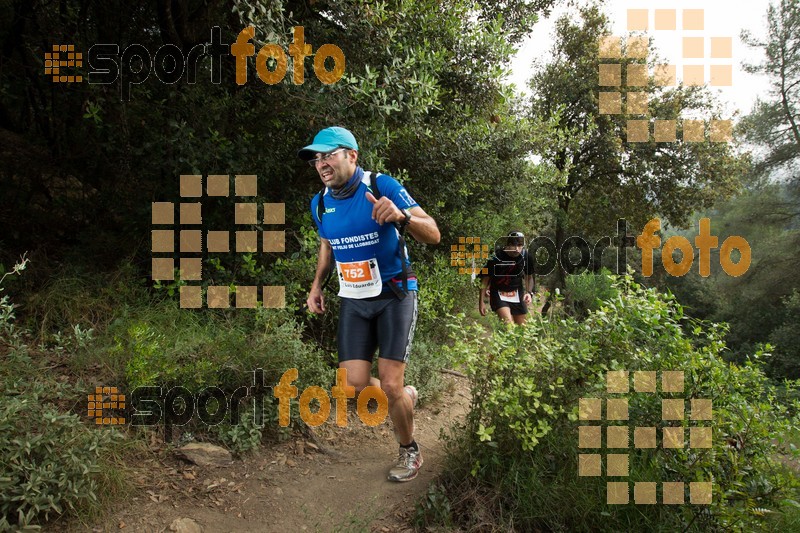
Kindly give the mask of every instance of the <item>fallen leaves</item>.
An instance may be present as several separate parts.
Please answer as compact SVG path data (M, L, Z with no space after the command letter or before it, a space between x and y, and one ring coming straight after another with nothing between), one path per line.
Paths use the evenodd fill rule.
M156 503L161 503L169 499L169 496L162 494L158 494L151 490L147 490L146 492L149 496L150 500Z

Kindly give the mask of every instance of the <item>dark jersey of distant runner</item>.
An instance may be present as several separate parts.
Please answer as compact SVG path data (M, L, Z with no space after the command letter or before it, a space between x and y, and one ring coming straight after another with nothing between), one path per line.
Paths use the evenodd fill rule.
M524 276L534 274L533 263L528 256L526 251L523 249L522 253L515 257L510 256L503 250L499 250L486 264L487 274L480 273L480 278L489 277L490 281L490 288L502 291L507 291L516 290L524 288Z

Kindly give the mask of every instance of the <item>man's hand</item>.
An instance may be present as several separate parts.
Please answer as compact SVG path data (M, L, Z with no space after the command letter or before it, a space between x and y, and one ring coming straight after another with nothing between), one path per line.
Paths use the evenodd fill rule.
M523 301L526 305L530 305L532 301L532 298L531 293L525 293L524 298L523 296Z
M412 216L406 228L409 234L419 242L431 244L439 244L441 236L435 221L419 206L415 206L408 209ZM372 218L380 225L387 223L399 223L405 220L406 217L403 211L399 208L387 197L382 197L378 200L370 192L366 192L366 197L373 205Z
M479 300L479 311L481 315L482 316L486 316L486 308L485 303L481 294L481 298Z
M325 308L324 297L322 291L318 288L312 288L306 303L310 311L316 314L322 314L325 312Z
M388 198L384 196L377 200L370 192L366 192L366 197L373 205L372 217L380 226L387 222L399 222L405 219L404 213Z

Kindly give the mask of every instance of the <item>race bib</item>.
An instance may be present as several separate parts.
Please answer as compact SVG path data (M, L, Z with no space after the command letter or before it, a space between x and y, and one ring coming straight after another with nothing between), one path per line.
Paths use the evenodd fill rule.
M362 299L377 296L382 292L382 282L376 259L343 263L337 261L337 268L339 275L339 281L340 289L338 295L342 297L358 299Z
M498 291L498 294L501 301L512 303L520 303L519 291Z

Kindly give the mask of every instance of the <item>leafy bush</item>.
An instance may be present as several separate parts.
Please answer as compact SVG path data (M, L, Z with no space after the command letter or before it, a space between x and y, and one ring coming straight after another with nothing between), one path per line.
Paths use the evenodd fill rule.
M436 523L449 528L453 526L451 509L451 505L444 488L440 485L433 483L429 486L426 494L417 508L415 514L415 520L419 523Z
M602 521L605 530L676 531L750 530L765 526L766 517L796 506L797 481L778 462L779 454L788 453L783 437L797 422L785 406L776 403L776 393L760 368L758 353L745 366L731 366L722 359L724 327L697 324L688 336L680 326L684 312L674 299L640 287L628 277L615 285L617 294L581 322L570 318L556 321L532 320L523 327L501 329L487 339L477 331L468 331L454 348L455 355L465 362L472 384L472 406L463 429L450 441L450 460L443 478L457 523L467 528L488 522L521 530L576 531L593 530ZM609 370L648 371L683 370L685 377L684 398L710 398L713 402L713 422L681 421L683 427L712 426L712 449L629 449L630 473L626 481L713 481L712 505L606 505L606 477L578 477L578 444L578 399L607 396L605 374ZM661 421L661 398L676 396L662 393L629 394L629 426L644 427L678 425Z
M442 334L447 332L442 321L450 320L455 309L461 309L466 304L465 291L469 300L474 300L470 297L473 292L468 282L469 278L462 274L458 274L458 270L450 265L449 261L441 255L436 255L432 263L423 263L414 266L420 277L419 294L419 307L418 330L427 333L435 333Z
M219 387L228 397L238 388L251 386L255 368L264 369L264 386L275 386L285 371L297 367L299 376L295 384L301 391L313 384L327 389L334 381L334 371L321 351L305 340L302 327L290 309L233 310L221 313L180 309L174 301L166 300L138 308L113 322L104 336L112 344L110 362L119 374L124 373L129 392L140 386L158 386L166 389L180 385L195 394L208 387ZM270 394L264 397L264 427L256 426L253 419L252 402L249 397L242 399L239 421L232 426L228 417L217 426L209 427L196 416L180 429L201 439L217 441L239 454L256 448L264 435L279 434L276 401ZM301 423L296 403L292 413L294 423Z
M475 290L471 287L468 276L461 275L442 256L436 256L431 264L422 263L416 267L420 280L418 318L410 359L405 375L405 381L416 387L423 401L433 399L442 391L443 383L439 370L450 366L452 362L443 346L451 340L452 332L465 322L463 314L454 314L456 310L472 303Z
M26 334L13 323L13 306L5 295L0 302L1 321L0 333L0 415L0 531L31 527L54 514L79 511L97 506L99 493L113 484L114 471L100 469L105 464L102 446L108 446L119 435L117 431L85 426L77 415L63 412L57 404L74 402L76 398L85 398L85 393L74 386L56 379L31 357L30 348L25 344ZM15 274L24 268L24 263L15 267Z
M101 362L120 385L131 391L140 386L153 385L163 387L183 386L195 393L206 387L217 386L228 394L240 387L251 385L252 371L257 368L264 369L265 384L274 386L288 368L298 368L299 376L295 385L301 390L312 385L328 388L333 384L337 353L331 349L338 301L328 292L328 313L322 318L308 315L302 308L316 259L313 233L302 231L296 236L301 243L301 251L275 261L268 271L260 268L249 274L259 276L259 283L285 285L287 289L287 306L283 309L188 310L179 308L176 295L157 292L156 297L138 298L122 305L107 327L93 334L96 338L83 364ZM448 336L446 324L457 318L449 317L462 295L457 286L466 282L444 260L420 267L421 287L420 314L411 363L407 372L407 381L416 385L423 399L434 397L443 385L438 370L447 364L440 345ZM231 426L227 420L211 429L194 420L181 429L204 439L217 440L235 451L244 452L258 445L262 433L278 429L277 423L271 423L275 400L270 396L265 399L266 428L257 428L249 421L240 420L238 425ZM86 334L81 329L74 342L68 339L70 345L78 343ZM300 422L297 407L292 410L293 422ZM309 275L308 283L303 282L304 273ZM215 275L229 275L221 269Z
M12 525L22 527L35 524L43 515L45 519L68 510L75 512L97 502L98 486L97 478L101 470L101 447L110 441L112 433L106 430L85 426L76 414L60 412L55 406L44 403L46 389L40 384L32 384L25 390L6 388L0 400L0 461L4 465L0 477L0 530L10 529Z
M76 334L76 326L83 332L91 330L98 331L105 328L114 318L126 312L130 303L142 301L146 296L146 286L143 278L139 277L133 265L124 265L112 273L100 273L71 266L53 276L51 271L44 272L42 266L34 274L42 278L38 284L28 287L22 324L34 333L39 342L52 344Z
M235 452L241 454L254 450L260 446L264 429L256 425L252 403L241 412L238 424L231 424L228 419L214 427L214 432L219 442ZM263 417L265 426L273 422L273 427L277 426L277 405L269 404L265 401L264 405L265 409Z
M287 310L274 309L238 310L225 314L188 311L180 308L172 301L158 303L120 321L110 329L114 337L113 356L123 368L130 388L145 385L180 385L194 391L207 386L218 386L227 391L249 384L249 373L256 368L264 368L268 382L277 380L287 368L300 368L299 382L305 386L327 384L333 373L327 366L319 351L304 341L300 324Z
M20 334L14 323L15 317L15 309L16 305L12 304L8 295L3 295L0 299L0 338L7 340L19 340ZM19 263L15 264L12 270L7 273L1 264L0 267L0 273L3 273L0 277L0 292L4 291L2 284L8 276L18 274L25 269L29 261L23 256Z
M598 274L587 272L580 274L567 276L566 283L566 289L569 301L575 314L584 318L589 311L593 311L598 309L604 300L608 300L614 297L616 292L613 286L609 270L603 268Z
M796 288L790 296L784 299L784 319L783 324L775 328L770 334L769 338L771 343L775 345L774 354L768 364L771 375L794 379L800 378L800 332L797 326L800 321L800 292Z

